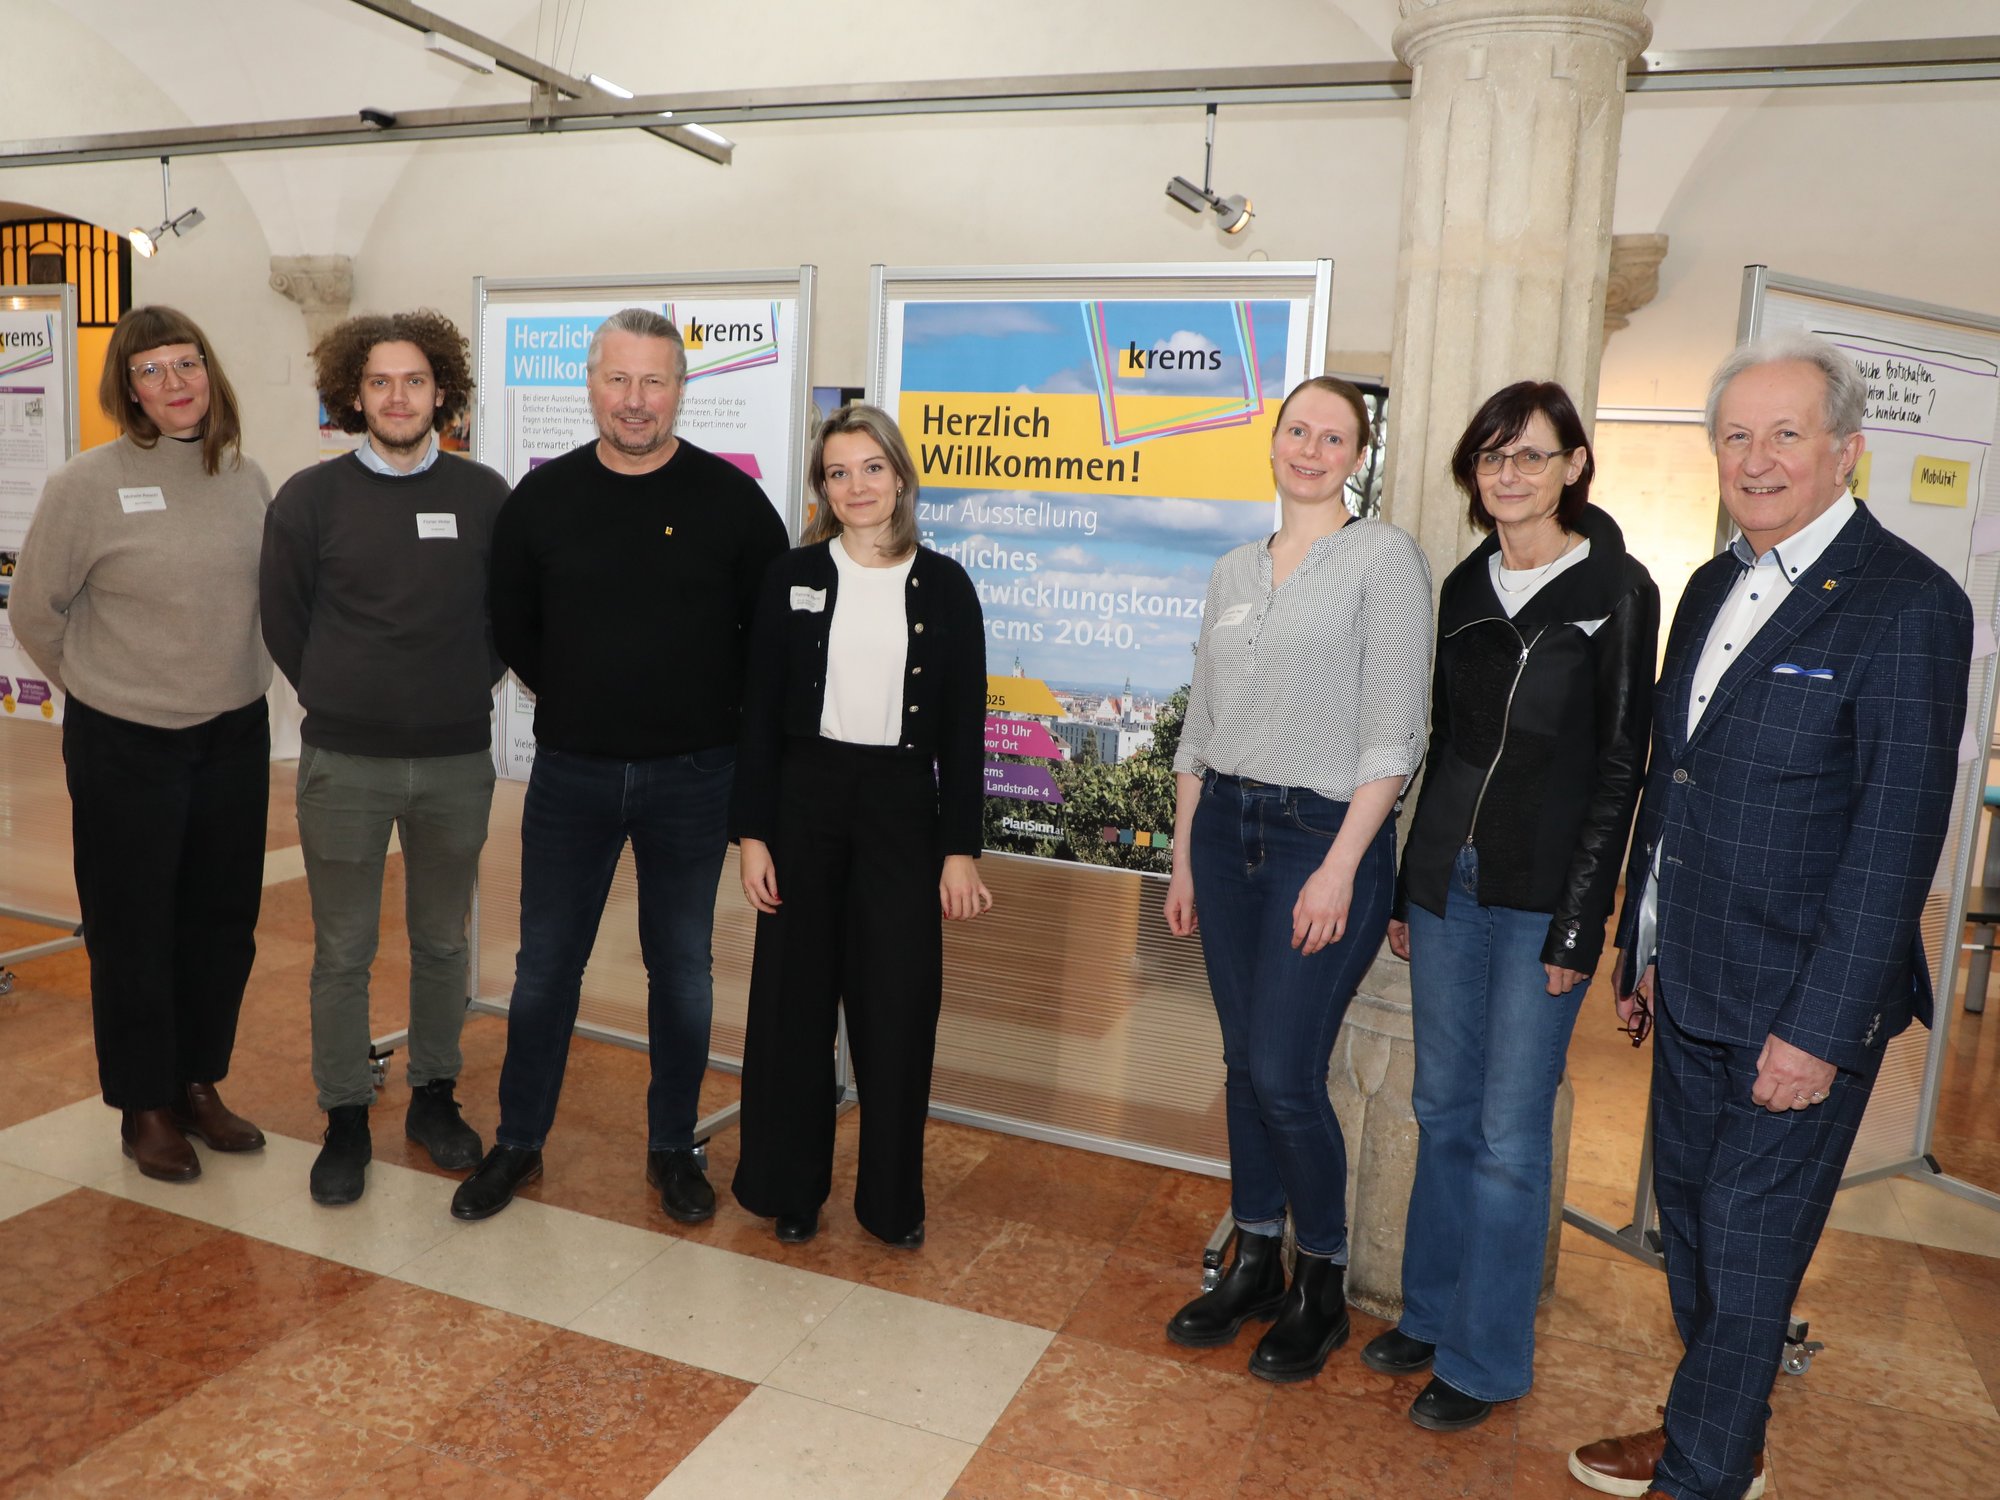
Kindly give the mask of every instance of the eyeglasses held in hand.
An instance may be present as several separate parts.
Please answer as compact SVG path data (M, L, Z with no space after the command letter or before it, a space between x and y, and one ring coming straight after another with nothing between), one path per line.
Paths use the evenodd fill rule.
M128 373L135 385L149 389L163 385L169 370L184 384L205 376L205 355L195 354L164 362L152 361L128 367Z
M1629 1022L1621 1024L1617 1029L1629 1038L1634 1048L1641 1047L1652 1029L1652 1011L1646 999L1635 992L1631 997L1633 1009Z
M1482 450L1474 455L1474 465L1478 474L1497 475L1510 459L1517 472L1529 476L1539 475L1546 469L1550 461L1575 450L1568 448L1545 452L1528 446L1507 452L1496 450Z

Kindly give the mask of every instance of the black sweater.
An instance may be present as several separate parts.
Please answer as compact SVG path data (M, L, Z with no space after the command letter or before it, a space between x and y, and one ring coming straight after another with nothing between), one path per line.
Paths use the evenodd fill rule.
M519 481L495 528L490 604L499 655L536 697L535 734L539 746L633 761L731 745L738 737L745 647L760 580L787 543L785 528L759 486L734 465L682 439L672 458L657 470L637 476L613 472L598 459L594 442L540 466Z
M352 455L312 466L287 481L266 513L260 571L261 630L273 660L297 689L306 715L300 734L307 745L343 753L401 758L475 753L488 748L492 686L503 673L487 627L485 599L493 527L508 492L504 479L488 467L446 454L421 473L391 477L374 472Z
M1584 561L1551 578L1510 621L1495 594L1488 565L1499 541L1490 537L1449 574L1441 591L1430 739L1423 786L1402 861L1401 884L1408 901L1442 916L1453 859L1468 840L1479 852L1479 903L1552 914L1541 961L1589 974L1598 960L1645 767L1660 609L1658 592L1645 568L1626 552L1621 531L1606 512L1587 506L1580 526L1592 549Z
M919 546L904 591L909 635L904 669L905 701L901 749L936 759L938 786L941 853L978 856L982 845L986 661L983 613L973 584L958 562ZM838 569L829 549L838 539L790 551L771 565L759 596L734 787L731 836L770 841L777 821L780 767L785 740L818 737L824 702L827 646L838 598ZM824 591L823 608L796 607L793 589Z

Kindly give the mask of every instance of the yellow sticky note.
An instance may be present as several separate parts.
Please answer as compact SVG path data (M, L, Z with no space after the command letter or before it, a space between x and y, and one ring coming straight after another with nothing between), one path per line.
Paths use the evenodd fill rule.
M1864 451L1851 478L1850 486L1853 496L1858 500L1865 501L1869 499L1869 485L1872 469L1873 452Z
M1918 503L1964 508L1968 504L1972 470L1969 461L1946 459L1920 455L1914 462L1911 481L1911 499Z

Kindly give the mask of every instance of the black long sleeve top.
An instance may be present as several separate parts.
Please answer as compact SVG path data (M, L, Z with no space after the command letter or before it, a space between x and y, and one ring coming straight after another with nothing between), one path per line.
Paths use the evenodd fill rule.
M904 591L908 635L900 748L933 757L937 766L941 847L943 854L980 854L984 791L985 635L982 609L970 578L956 561L919 546ZM818 737L825 697L827 647L838 599L838 571L829 549L837 540L791 550L770 566L757 603L730 820L732 836L770 841L777 819L780 762L787 737Z
M533 470L519 482L501 512L494 534L489 600L496 646L503 661L536 696L535 731L538 744L559 750L637 760L732 745L738 738L745 654L759 583L788 540L783 524L758 485L734 465L682 439L669 462L646 475L626 475L606 468L592 442Z

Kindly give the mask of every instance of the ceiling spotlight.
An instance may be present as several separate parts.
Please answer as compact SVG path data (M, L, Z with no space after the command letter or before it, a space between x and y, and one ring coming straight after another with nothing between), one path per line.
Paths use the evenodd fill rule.
M177 215L172 212L170 200L170 158L161 157L164 220L150 230L137 228L128 231L127 238L134 252L141 258L150 258L156 254L169 232L177 238L189 233L205 221L205 216L199 208L192 207Z
M1242 195L1223 197L1211 190L1212 167L1217 106L1210 104L1206 106L1204 179L1200 188L1181 176L1171 178L1165 189L1169 197L1192 212L1212 211L1217 217L1223 232L1234 236L1247 228L1255 212L1251 201Z
M635 97L632 91L596 73L589 73L586 81L601 91L622 99L629 100Z

